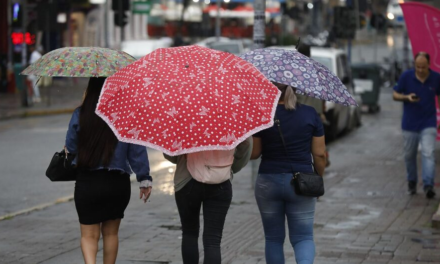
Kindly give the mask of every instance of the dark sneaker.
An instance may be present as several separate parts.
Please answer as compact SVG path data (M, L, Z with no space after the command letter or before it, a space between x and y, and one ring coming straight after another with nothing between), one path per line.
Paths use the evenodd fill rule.
M415 195L417 191L417 184L418 183L414 182L409 181L408 184L408 194L413 195Z
M426 188L425 189L426 198L431 199L436 195L435 191L434 191L432 186L430 186Z

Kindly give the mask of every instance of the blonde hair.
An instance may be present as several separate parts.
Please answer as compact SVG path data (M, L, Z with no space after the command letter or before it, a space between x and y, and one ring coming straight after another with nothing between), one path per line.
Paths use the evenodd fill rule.
M297 105L297 97L294 90L291 86L286 86L285 89L280 90L282 91L282 93L280 99L284 102L285 108L285 109L290 110L295 110Z

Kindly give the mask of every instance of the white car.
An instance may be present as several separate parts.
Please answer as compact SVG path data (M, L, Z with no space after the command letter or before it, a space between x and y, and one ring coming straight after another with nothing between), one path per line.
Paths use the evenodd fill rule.
M327 67L330 70L343 82L349 92L355 99L360 106L361 104L361 96L354 93L351 75L351 71L349 67L346 54L344 50L331 48L325 48L311 47L311 58ZM352 129L359 126L361 122L361 108L353 106L348 107L331 102L326 102L325 107L325 115L329 123L328 127L326 129L326 138L330 140L336 138L341 132Z
M247 51L244 46L243 40L239 40L231 39L224 37L219 37L218 41L216 37L211 37L194 44L205 47L207 47L212 49L231 53L235 55L239 55Z
M121 46L121 50L133 56L134 58L139 59L144 56L150 53L158 48L165 48L170 47L173 43L172 39L168 37L164 37L159 39L135 40L131 40L122 42Z
M211 44L208 46L209 48L221 51L230 53L235 55L239 55L243 53L244 53L244 49L243 44L241 41L235 40L229 40L231 41L223 42L215 42Z
M197 45L205 47L209 47L212 44L218 41L222 42L226 42L232 40L226 37L219 37L217 40L217 37L210 37L196 43L194 44Z
M399 4L405 2L402 0L390 0L387 7L387 18L390 26L397 26L399 27L404 26L405 23L402 9Z

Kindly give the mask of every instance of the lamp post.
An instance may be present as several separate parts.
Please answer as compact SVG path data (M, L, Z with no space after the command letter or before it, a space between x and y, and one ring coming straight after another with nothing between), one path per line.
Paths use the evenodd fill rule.
M220 35L220 14L221 4L221 0L216 0L217 9L216 22L215 26L216 40L219 41Z
M12 16L11 11L12 5L11 0L8 0L7 4L8 12L7 11L8 19L7 17L8 25L8 69L12 71L13 59L13 45L11 36L12 32Z
M124 24L123 23L123 13L124 13L122 0L118 0L119 17L119 21L120 25ZM121 45L125 38L125 30L124 26L122 26L120 28L120 37ZM114 1L116 0L112 0Z
M27 27L26 29L27 23L27 0L23 0L22 3L22 31L23 35L22 50L22 66L23 68L26 67L27 61L27 45L25 39L25 35L27 31Z
M253 36L254 46L253 44L253 49L264 48L265 38L265 9L266 3L265 5L265 0L255 0L254 5L254 21Z
M264 48L265 40L265 8L266 10L265 0L255 0L254 5L254 18L253 39L254 43L253 45L253 49ZM257 174L258 170L258 164L260 163L260 159L256 160L253 160L251 163L252 168L251 187L254 188Z
M22 15L22 30L23 38L21 54L22 54L22 60L21 64L23 70L27 65L27 45L25 39L25 35L27 31L27 0L23 0L22 3L22 11L21 9ZM22 78L23 85L22 92L23 92L22 97L22 106L29 107L32 101L28 99L30 99L28 93L28 89L25 81L24 79L26 78Z

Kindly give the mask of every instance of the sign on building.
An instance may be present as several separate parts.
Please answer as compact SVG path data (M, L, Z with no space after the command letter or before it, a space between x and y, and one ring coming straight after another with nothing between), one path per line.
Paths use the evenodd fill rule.
M132 10L133 14L149 14L152 8L151 1L134 1L132 4Z

